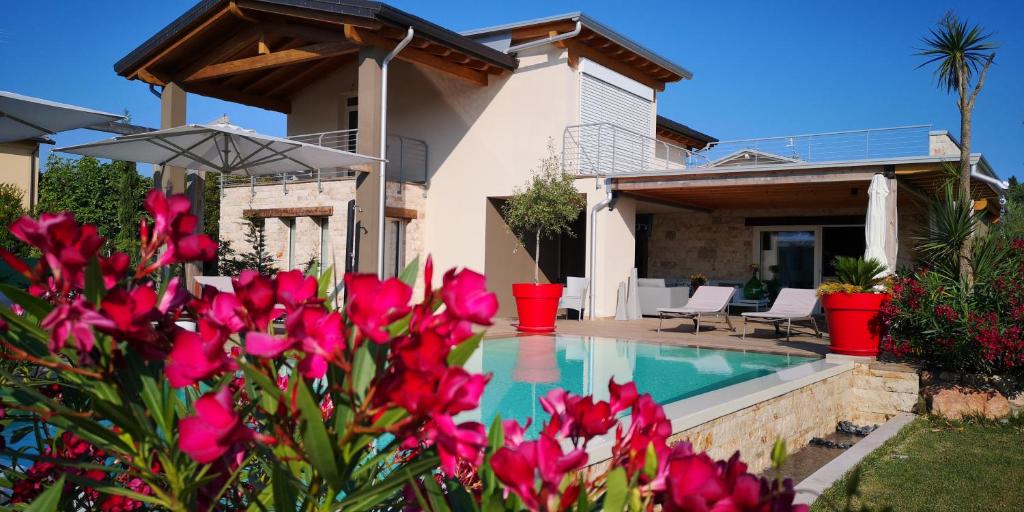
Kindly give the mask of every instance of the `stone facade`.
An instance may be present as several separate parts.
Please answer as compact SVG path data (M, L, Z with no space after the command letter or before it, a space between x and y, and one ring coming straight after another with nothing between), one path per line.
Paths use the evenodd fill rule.
M784 209L718 210L711 212L692 211L654 214L648 245L648 276L658 278L687 278L694 273L702 273L710 279L746 281L750 274L749 265L754 262L754 228L745 226L745 218L754 217L865 216L865 208L835 208L831 209ZM914 236L925 226L927 214L913 202L909 194L898 195L898 268L912 265L914 254Z
M812 437L820 437L833 432L839 421L849 419L849 392L855 375L851 370L831 377L673 435L670 439L670 444L688 439L696 450L707 451L714 458L726 459L738 450L752 472L758 472L770 467L772 446L777 438L782 438L791 451L807 444Z
M708 451L713 458L728 458L738 449L752 472L759 472L770 467L772 446L777 438L782 438L791 451L807 445L812 437L821 437L834 432L839 421L848 420L860 425L879 424L900 413L911 412L917 403L919 382L917 373L906 367L872 362L855 364L853 369L803 387L675 434L670 439L671 444L688 439L696 450Z
M239 252L250 250L244 238L247 231L243 211L253 209L289 208L329 206L333 208L333 214L327 218L327 265L333 265L335 269L345 269L346 241L348 221L348 202L356 198L354 177L324 181L318 185L315 181L288 184L286 195L282 185L230 186L223 190L220 213L220 238L231 243L232 248ZM427 190L424 186L415 184L402 184L391 182L387 188L387 206L414 211L417 218L405 220L405 263L410 262L425 250L425 202ZM310 217L295 217L295 234L293 265L299 269L313 258L321 259L321 220ZM264 219L264 229L269 253L273 256L279 269L288 269L289 229L292 218L271 218Z

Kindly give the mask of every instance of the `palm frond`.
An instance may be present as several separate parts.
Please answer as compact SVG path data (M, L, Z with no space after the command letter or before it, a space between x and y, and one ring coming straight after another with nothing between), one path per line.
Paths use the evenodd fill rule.
M933 74L939 86L951 91L960 90L962 74L965 82L970 82L983 68L987 63L994 60L995 54L991 52L999 46L991 40L992 32L984 32L979 25L970 25L967 20L960 20L954 13L948 12L936 27L929 30L930 35L921 39L923 47L918 49L917 55L928 58L917 68L938 64Z

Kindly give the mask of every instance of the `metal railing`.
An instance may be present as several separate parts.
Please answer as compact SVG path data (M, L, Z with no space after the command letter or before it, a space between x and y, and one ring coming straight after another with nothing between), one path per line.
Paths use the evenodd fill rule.
M563 133L562 159L564 170L582 175L593 175L604 176L618 174L630 174L648 171L682 170L704 164L702 156L685 148L638 133L610 123L595 123L582 125L568 126Z
M425 141L393 134L389 134L387 139L385 172L389 181L425 184L429 181L427 166L428 149ZM283 193L287 194L289 184L316 182L319 192L323 190L322 182L354 178L358 172L347 168L320 169L289 172L255 177L239 176L220 176L221 189L237 187L249 187L253 195L257 186L277 185L282 187ZM356 152L358 129L351 129L290 136L292 140L350 152Z
M609 176L664 171L681 171L712 168L756 167L924 156L929 155L929 139L930 125L920 125L724 141L711 144L698 151L693 151L608 123L568 126L563 132L562 165L566 171L589 176Z
M922 156L929 156L929 139L930 125L907 126L844 131L724 141L713 144L700 151L706 158L710 167L754 167L758 166L867 160Z

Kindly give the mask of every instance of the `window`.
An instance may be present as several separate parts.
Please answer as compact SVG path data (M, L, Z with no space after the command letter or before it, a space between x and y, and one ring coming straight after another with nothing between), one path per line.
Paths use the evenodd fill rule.
M386 219L385 228L385 254L384 271L385 277L397 277L405 267L405 233L406 221L399 219Z
M329 217L320 217L315 219L320 229L320 243L319 266L320 273L323 273L324 269L331 265L330 254L329 223Z
M346 117L346 126L347 130L358 130L358 97L349 97L346 101L345 113ZM350 132L347 143L347 151L354 152L356 149L356 139L355 132Z
M287 226L288 230L287 264L287 268L290 270L295 268L298 261L295 254L296 236L297 238L296 229L297 219L293 217L294 218L289 218L283 219Z

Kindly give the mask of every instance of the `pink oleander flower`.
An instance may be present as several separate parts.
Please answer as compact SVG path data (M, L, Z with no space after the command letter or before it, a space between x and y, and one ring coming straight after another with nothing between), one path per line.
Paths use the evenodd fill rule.
M275 277L277 302L283 305L286 311L290 313L307 303L317 303L321 302L317 295L319 286L316 278L311 276L305 276L299 269L285 272L279 272Z
M450 415L443 414L432 415L432 428L428 429L426 437L437 446L442 471L449 476L456 474L460 460L475 466L483 464L484 450L488 441L485 427L479 422L466 422L456 425Z
M168 357L164 371L171 386L177 388L192 385L218 374L236 369L236 365L224 349L225 338L222 331L200 318L198 333L180 329L176 330L173 347Z
M284 311L276 307L276 298L274 282L270 279L252 270L244 270L236 277L232 279L235 295L244 312L243 318L247 319L247 325L249 329L254 330L266 331L272 321L282 315Z
M554 436L571 438L575 445L581 438L585 443L594 437L605 434L617 423L616 419L608 402L602 401L594 402L592 395L584 397L573 395L561 388L556 388L540 399L543 409L551 415L550 420L543 430Z
M145 222L142 223L141 232L144 243L155 241L167 245L154 264L154 268L187 261L209 261L216 257L217 244L205 234L196 234L195 230L198 224L198 217L190 213L191 205L186 195L176 194L168 198L163 192L153 188L148 194L144 202L145 209L154 217L153 235L154 239L150 241L148 228Z
M480 325L491 325L492 319L498 308L497 296L486 289L486 279L483 275L467 269L456 272L454 268L444 274L441 296L447 308L456 318Z
M100 257L99 262L105 288L108 290L112 289L125 275L130 264L130 258L127 253L117 252L108 257Z
M69 336L75 341L75 347L82 358L91 351L95 343L95 337L92 327L110 329L115 327L115 323L94 310L91 304L82 297L78 296L72 302L59 304L41 321L41 327L49 332L49 349L53 352L57 352L64 347Z
M393 278L380 281L376 275L351 273L345 275L345 284L349 299L346 311L349 318L359 329L364 336L377 343L386 343L390 337L386 329L388 325L408 314L410 310L408 305L412 292L409 286L397 279Z
M204 395L195 402L195 415L182 419L179 423L180 434L178 443L180 450L200 464L208 464L226 455L230 458L237 458L242 452L242 444L254 440L264 440L262 437L258 438L255 432L245 427L239 415L232 407L232 399L230 391L225 387L218 391Z
M526 507L532 510L539 510L547 507L549 498L558 495L559 487L565 475L586 465L588 458L585 450L578 448L564 453L557 439L543 432L539 439L531 441L525 441L513 446L507 444L497 450L491 459L491 466L497 478L513 492L520 497ZM537 486L538 477L541 483Z
M61 284L60 291L65 294L73 289L82 289L84 285L84 270L91 258L95 256L103 243L103 238L97 235L97 229L91 225L79 225L71 213L65 212L57 214L43 213L38 221L29 217L22 217L11 224L10 231L15 237L39 249L47 265L50 269L56 281Z

